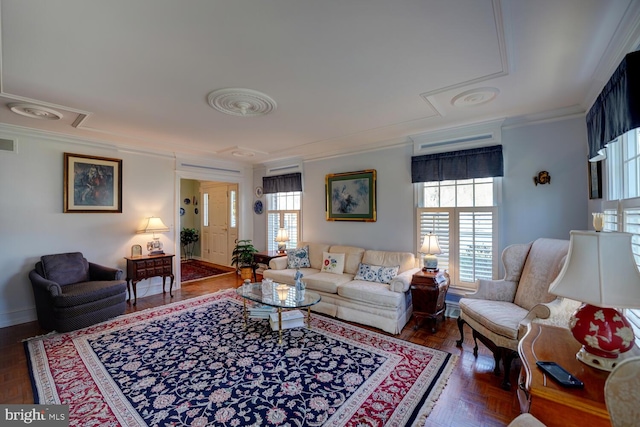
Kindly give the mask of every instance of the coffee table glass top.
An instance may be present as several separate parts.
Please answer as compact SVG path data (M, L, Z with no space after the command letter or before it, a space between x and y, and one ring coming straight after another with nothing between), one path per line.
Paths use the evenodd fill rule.
M298 295L294 286L279 284L275 282L265 287L265 293L263 293L262 283L251 283L249 286L243 285L236 289L237 294L249 300L274 307L291 309L308 307L317 304L321 299L320 295L316 293L304 290L301 296Z

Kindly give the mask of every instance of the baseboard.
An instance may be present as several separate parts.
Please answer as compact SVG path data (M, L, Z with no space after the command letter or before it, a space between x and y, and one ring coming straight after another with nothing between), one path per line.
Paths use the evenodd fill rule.
M457 301L451 301L447 300L446 303L445 317L455 318L458 318L460 313L460 307Z
M0 313L0 328L8 327L37 320L37 316L35 306L28 308L5 313Z

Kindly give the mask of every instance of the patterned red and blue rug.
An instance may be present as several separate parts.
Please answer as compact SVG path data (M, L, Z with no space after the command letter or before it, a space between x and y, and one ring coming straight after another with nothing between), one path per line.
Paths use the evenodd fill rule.
M186 283L216 276L224 274L235 273L235 269L231 268L222 268L213 264L198 260L181 261L181 283Z
M376 333L320 315L312 315L311 329L301 328L284 330L282 346L266 320L250 320L243 325L243 302L232 289L123 316L82 330L33 338L25 343L36 404L69 404L71 426L166 426L390 426L423 425L451 372L457 356Z

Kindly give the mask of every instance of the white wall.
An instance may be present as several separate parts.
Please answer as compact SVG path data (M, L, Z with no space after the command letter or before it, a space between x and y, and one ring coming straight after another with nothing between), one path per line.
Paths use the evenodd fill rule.
M585 118L575 118L570 120L557 121L507 129L503 129L502 138L505 162L505 178L503 182L503 207L501 219L501 235L502 247L512 243L526 242L542 237L569 239L569 231L575 229L587 229L590 224L588 216L587 140ZM551 178L551 184L535 186L533 177L543 170L549 171Z
M28 274L42 255L76 251L81 251L89 261L126 270L125 256L130 255L131 245L140 244L146 254L146 242L151 239L151 235L135 234L146 216L159 216L172 230L160 236L165 252L176 254L179 261L179 220L178 205L180 175L188 178L217 180L220 176L206 171L176 173L176 162L174 158L128 151L94 143L56 138L38 133L22 131L5 125L0 125L0 138L18 139L18 154L0 150L0 266L0 327L36 320L34 300ZM123 213L63 213L63 152L123 159ZM161 292L161 277L138 282L137 297ZM241 183L241 188L250 189L253 176L250 168L240 169L236 181ZM245 235L253 234L253 224L250 216L242 215L241 232ZM174 272L179 285L179 262L175 262ZM248 199L239 201L245 209L252 202Z
M410 179L411 144L387 149L304 163L304 181L302 230L304 240L358 246L368 248L416 252L414 189ZM568 239L570 229L585 229L589 226L587 202L586 126L583 117L537 124L502 130L502 140L505 168L500 216L499 244L500 252L507 244L527 242L539 237ZM364 169L377 169L377 223L331 222L325 220L325 174L355 171ZM550 185L535 186L533 179L541 170L548 170L553 178ZM254 230L259 237L265 234L265 221L263 215L254 221ZM254 168L254 179L259 182L264 169Z

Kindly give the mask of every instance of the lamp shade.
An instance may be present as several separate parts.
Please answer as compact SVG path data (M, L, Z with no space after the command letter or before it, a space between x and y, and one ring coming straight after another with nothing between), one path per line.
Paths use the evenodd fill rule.
M160 218L156 217L150 217L147 222L143 229L139 230L139 233L162 233L170 231L169 227L166 226Z
M289 241L289 238L287 229L283 228L279 228L281 229L278 229L277 235L275 239L276 242L285 242Z
M442 253L439 243L437 235L430 233L425 236L420 251L421 253L433 255Z
M566 262L556 279L550 284L549 293L590 304L598 307L617 308L640 308L640 275L634 259L631 247L631 234L612 232L570 231L570 244Z

